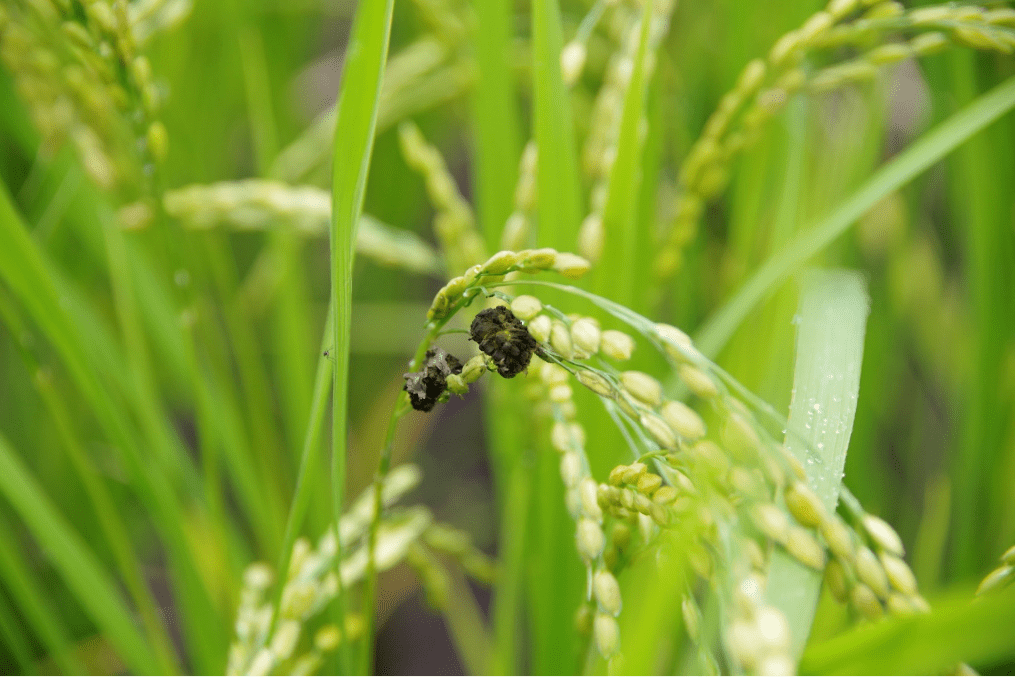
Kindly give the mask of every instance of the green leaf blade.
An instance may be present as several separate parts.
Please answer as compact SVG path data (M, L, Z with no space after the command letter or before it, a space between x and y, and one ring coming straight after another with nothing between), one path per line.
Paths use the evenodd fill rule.
M538 244L569 252L574 249L580 221L582 204L571 107L563 81L559 62L562 45L561 15L557 0L535 0L532 10L532 42L535 136L538 147L537 180L539 225Z
M803 282L798 314L798 339L793 393L785 445L804 465L808 474L808 483L830 513L835 511L856 410L869 301L866 283L860 274L847 271L809 271ZM800 563L782 550L773 553L768 579L766 595L770 603L782 610L791 626L791 653L796 658L800 656L811 628L822 580L821 573Z
M473 5L476 16L474 44L479 72L472 97L476 163L477 208L481 225L489 251L497 251L501 231L511 211L517 165L510 160L520 157L520 126L511 67L511 39L512 3L508 0L474 0Z
M394 0L366 0L358 5L346 57L342 86L338 96L335 134L333 144L332 207L330 235L334 367L333 378L332 499L335 525L340 522L344 500L348 422L348 398L353 262L357 227L362 211L377 123L379 98L389 45ZM368 624L365 643L367 660L372 659L372 608L365 611ZM340 666L347 673L352 664L349 646L343 633ZM336 614L341 627L346 612L345 593L340 584ZM342 562L340 552L335 562Z
M605 238L607 242L621 244L615 250L612 245L597 270L598 289L601 294L608 293L613 300L623 305L634 306L635 276L630 273L638 268L636 256L640 237L648 241L648 234L638 232L637 212L639 189L641 183L640 168L642 145L639 140L639 126L645 112L646 100L645 66L649 49L649 36L653 13L653 3L644 3L639 36L639 47L625 95L617 143L617 156L611 168L603 217Z
M887 619L878 623L862 625L826 641L808 647L800 663L800 674L862 675L905 674L946 674L957 669L959 662L985 667L1001 665L1012 661L1014 626L1014 591L1011 587L994 595L971 601L971 590L962 590L932 603L932 613L911 617Z
M80 603L132 671L141 674L156 674L160 672L155 655L133 622L131 614L120 598L119 592L92 552L58 512L6 440L0 437L0 491L26 524Z
M813 228L805 230L795 242L773 256L757 270L732 298L704 323L693 339L699 350L708 357L715 357L755 306L813 256L821 251L852 225L882 198L896 190L927 169L972 136L1014 107L1013 78L980 97L971 104L926 134L877 171L856 191L842 202Z

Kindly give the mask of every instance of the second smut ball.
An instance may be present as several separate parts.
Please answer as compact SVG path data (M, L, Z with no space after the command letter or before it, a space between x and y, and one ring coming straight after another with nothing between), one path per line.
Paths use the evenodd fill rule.
M404 374L405 383L403 388L409 395L411 406L418 411L428 412L432 410L446 390L448 375L461 373L463 365L458 359L436 346L432 346L426 353L424 361L419 371Z
M539 344L522 323L506 305L483 310L476 315L470 326L471 340L475 341L481 351L492 358L500 375L505 378L511 378L528 368L533 353L539 349Z

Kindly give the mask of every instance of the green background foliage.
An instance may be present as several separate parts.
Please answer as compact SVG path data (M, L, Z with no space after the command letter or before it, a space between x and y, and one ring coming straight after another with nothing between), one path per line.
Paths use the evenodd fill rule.
M497 250L510 211L524 141L538 141L536 223L529 244L572 251L594 187L580 160L590 113L613 43L602 29L589 39L587 70L569 90L557 59L590 8L581 0L395 2L386 57L391 1L361 0L358 51L350 52L354 5L264 1L196 2L187 19L154 37L145 49L161 91L170 151L150 179L156 215L144 229L124 230L116 219L122 198L94 186L70 148L44 153L9 60L0 71L0 660L6 672L223 672L245 567L256 560L286 564L296 535L319 536L336 517L334 501L357 495L373 478L391 412L435 291L459 269L428 276L350 254L360 211L433 243L433 210L423 182L400 154L397 122L411 118L438 149L474 211L489 254ZM677 275L658 286L652 272L658 233L668 219L681 161L743 66L822 7L814 2L724 2L679 4L650 71L635 67L618 111L620 140L604 206L605 255L581 286L691 334L705 353L779 412L788 412L795 375L795 319L804 266L858 270L870 297L861 369L844 482L866 509L896 526L932 615L859 626L823 592L800 669L831 674L946 671L961 660L986 671L1012 671L1013 592L971 606L971 592L1014 540L1014 199L1012 55L959 47L883 69L875 80L793 99L731 163L729 186L707 207ZM449 623L451 635L416 647L412 635L442 617L421 605L420 584L406 566L377 581L377 668L413 672L449 670L568 674L607 669L573 626L586 583L546 426L531 423L521 384L488 378L462 401L403 418L390 449L394 463L413 459L425 473L415 497L499 559L499 578L474 624ZM283 220L262 231L186 228L158 206L165 190L254 176L327 189L338 206L329 239L299 232ZM622 645L628 673L693 672L701 668L681 629L680 594L672 577L643 561L623 574ZM633 459L594 395L576 391L594 477ZM312 125L325 130L303 166L286 149ZM329 384L333 371L342 394L332 402L349 416L330 445ZM590 305L539 289L558 307L609 319ZM631 367L664 376L666 363L643 347ZM814 69L857 53L843 47L807 62ZM424 36L439 46L432 64L412 51ZM411 72L390 91L378 68ZM639 54L648 50L648 11L642 9ZM340 118L320 120L341 90ZM465 354L466 342L453 334L447 349ZM340 330L326 321L333 297ZM347 653L343 668L365 669Z

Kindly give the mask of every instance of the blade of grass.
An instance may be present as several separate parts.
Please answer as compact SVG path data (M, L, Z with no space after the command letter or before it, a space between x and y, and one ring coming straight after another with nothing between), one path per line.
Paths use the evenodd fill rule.
M147 343L153 336L146 337L139 320L150 301L135 286L135 278L144 277L135 272L138 235L125 235L108 201L82 178L82 171L69 156L59 156L38 170L61 183L61 197L46 198L44 212L31 235L44 245L49 245L55 226L74 232L88 252L81 253L103 268L102 274L108 274L118 323L116 332L108 331L98 342L86 341L84 347L90 359L103 366L96 368L97 373L113 376L125 394L125 405L134 409L143 433L162 443L152 445L151 453L161 462L162 470L173 483L193 487L198 485L192 462L178 436L169 423L170 417L157 391ZM68 303L64 306L83 327L94 327L98 316L90 317L91 310L88 303ZM57 266L47 265L47 272L57 284L62 294L74 293L75 282L62 278L63 272ZM122 336L124 344L120 347L113 338L114 332ZM24 151L34 153L35 146L29 146ZM152 272L146 268L143 275L151 277Z
M630 307L634 306L634 276L631 272L637 269L636 256L640 236L636 219L638 194L641 180L640 172L642 144L639 139L639 127L645 111L646 88L644 75L649 43L649 31L653 16L654 4L647 2L643 4L638 51L625 95L616 148L618 153L610 171L607 196L603 214L604 236L611 245L596 271L598 292L609 296L618 303ZM642 240L649 240L643 233Z
M571 521L564 507L563 491L557 465L547 443L541 438L536 445L536 457L527 530L528 541L525 545L531 645L531 660L527 668L535 674L571 674L579 669L572 619L573 610L579 599L581 568L572 548ZM560 64L562 41L561 13L558 0L534 0L531 11L531 32L534 135L538 147L537 174L537 243L569 252L575 247L583 209L570 98L563 82Z
M730 211L726 252L748 273L772 253L788 245L799 230L803 214L809 213L810 204L821 203L818 213L822 215L829 204L813 181L813 173L807 169L808 150L820 154L828 151L819 149L820 139L810 135L809 97L797 95L789 101L783 116L785 124L769 126L752 152L742 158L733 174L729 194ZM724 357L724 366L748 387L782 409L788 401L792 374L786 369L793 352L793 328L785 319L793 314L798 300L796 290L788 285L761 304L753 314L750 328L744 327L733 336ZM811 149L808 140L815 142Z
M995 519L992 491L985 490L984 479L1010 455L1013 405L1011 383L1005 396L998 376L1006 372L1013 338L1013 269L1010 256L1013 250L1012 207L999 208L1011 199L1012 165L999 161L998 148L1012 145L1012 123L1000 124L977 136L950 158L951 218L964 244L964 280L971 311L971 333L972 378L960 396L961 416L951 456L954 487L951 563L952 574L973 577L993 560L997 552L1012 543L1012 528L998 530L992 537L985 538L984 523ZM973 54L957 50L948 63L949 91L962 102L974 98L977 76Z
M854 675L913 674L943 674L955 670L960 661L984 668L996 667L1012 661L1014 628L1014 593L1012 587L995 595L971 601L971 590L963 590L933 603L931 613L908 617L887 619L878 623L861 625L834 638L808 648L800 663L800 674Z
M496 251L502 228L512 209L512 199L516 177L515 166L505 158L518 158L520 151L520 136L517 103L515 96L514 81L510 66L511 42L512 3L508 0L474 0L473 5L476 16L474 46L479 74L472 95L473 124L476 138L475 167L477 202L480 224L489 251Z
M251 550L273 551L279 536L273 530L275 519L271 514L271 507L265 498L249 455L251 447L235 395L224 383L225 376L208 367L202 368L197 355L199 341L189 329L183 341L187 347L201 435L207 438L202 444L205 475L205 488L211 493L206 499L212 502L220 500L222 490L217 481L219 458L224 461L235 491L258 542L251 544Z
M182 329L179 310L175 308L168 285L158 276L156 261L139 248L130 248L130 267L134 277L133 284L139 297L144 299L144 303L140 304L141 318L152 343L154 358L159 364L162 378L167 378L167 371L172 378L183 384L190 384L184 343L181 339Z
M498 675L522 674L519 664L520 650L519 633L521 608L524 591L528 513L533 483L532 470L524 460L522 445L511 448L514 463L508 458L509 452L497 453L497 476L500 480L501 528L498 550L499 570L492 606L493 645L488 673ZM493 424L514 428L509 434L513 440L520 432L519 427L504 425L519 418L509 418L498 405L512 395L499 386L496 400L486 406L486 421L496 420ZM490 437L495 445L508 447L504 443L507 436L495 433Z
M124 351L98 313L73 281L66 279L60 269L48 261L41 269L51 282L41 283L46 287L53 283L65 301L57 314L69 314L71 322L82 336L74 343L94 366L94 371L122 393L124 399L118 405L133 408L146 433L159 442L152 450L167 477L188 487L197 487L198 479L192 462L179 438L169 424L167 413L151 387L151 377L140 377L136 372L148 369L140 362L148 360L144 355L124 357ZM53 223L60 222L75 232L96 263L108 264L118 316L126 317L133 327L122 331L136 347L130 349L145 353L140 328L135 325L139 310L166 311L163 305L150 306L152 299L134 291L134 279L127 280L123 269L129 269L135 278L151 280L153 274L148 265L136 256L137 248L127 239L109 229L118 227L108 205L90 189L90 185L81 179L81 170L66 157L59 157L44 170L74 187L69 198L63 201L50 200L43 218ZM26 254L25 269L15 269L11 273L21 279L23 274L34 275L39 272L34 254ZM41 309L50 300L42 287L36 287L40 296L32 301L33 307ZM42 238L41 224L36 224L32 238ZM169 312L170 323L178 324L178 314ZM14 247L31 246L25 241L19 241ZM144 286L146 292L154 288L150 282ZM145 266L141 272L135 268L140 265ZM23 150L34 152L34 146ZM140 301L130 301L135 295Z
M162 624L155 600L144 579L142 566L125 524L118 512L115 501L88 457L81 443L84 435L76 428L61 396L54 387L48 373L37 370L35 381L55 424L63 446L86 490L93 509L99 519L103 534L115 556L117 567L125 585L139 612L150 643L165 674L178 674L181 670L172 647L172 642Z
M0 490L18 513L83 607L132 671L142 674L156 674L160 669L153 653L133 623L131 614L121 600L116 586L103 569L92 552L74 531L64 517L58 513L6 440L0 437Z
M277 387L288 448L295 448L299 439L299 430L305 420L310 407L311 378L310 361L306 359L309 346L306 339L310 334L306 287L300 273L299 258L302 250L301 241L290 229L278 228L270 230L265 251L281 273L276 301L272 337L275 344ZM247 25L238 30L247 104L258 165L261 175L269 174L278 152L277 127L272 106L272 90L262 33L255 25Z
M276 553L281 539L284 507L283 488L288 482L290 464L283 454L283 445L275 420L271 382L264 363L258 334L242 303L238 288L238 275L234 256L222 234L210 232L203 240L206 261L218 296L228 336L228 344L239 375L241 397L234 398L242 404L238 413L245 412L249 429L248 439L251 451L248 458L258 470L262 499L269 507L264 511L270 521L266 530L270 538L268 545L271 553ZM232 378L219 378L224 387L232 388Z
M575 674L580 670L578 634L575 629L574 613L582 598L585 570L575 551L574 524L566 508L565 491L561 478L557 454L550 448L548 431L543 427L535 445L535 462L531 470L534 476L531 503L527 511L530 522L526 529L530 537L526 545L528 583L527 588L531 619L530 627L532 647L529 669L530 673L544 675Z
M305 421L310 407L311 378L310 363L306 358L309 346L305 339L310 333L305 283L299 273L300 241L290 229L278 228L270 231L265 251L280 272L280 280L276 298L272 337L275 345L277 384L288 448L295 448L299 439L299 430ZM238 30L246 97L258 167L262 175L270 174L278 152L277 129L272 103L272 91L262 32L254 25L247 25Z
M192 461L149 377L141 378L131 364L146 363L143 333L137 323L139 314L169 332L154 331L146 338L159 337L162 346L173 345L172 337L179 334L179 315L164 302L165 294L151 294L163 282L154 266L140 258L135 239L122 236L106 202L87 183L74 181L76 189L70 199L55 209L49 204L45 217L75 231L98 265L109 261L109 272L115 292L118 316L125 319L123 334L128 336L135 354L125 359L123 350L82 291L36 249L9 203L11 220L4 223L5 254L13 255L25 267L7 266L4 271L19 296L59 350L86 401L90 402L129 475L132 488L139 493L163 538L173 565L169 566L178 605L193 612L180 613L185 634L191 641L191 659L205 670L218 670L226 644L219 613L197 571L197 563L184 533L174 492L181 489L187 496L199 496L200 481ZM126 549L110 540L133 596L150 594L131 572ZM65 157L56 159L46 170L58 176L80 175L80 169ZM162 634L161 623L149 604L139 599L137 603L151 632ZM151 640L169 660L162 669L172 673L172 648L167 640ZM132 413L141 429L135 430L131 420ZM87 486L89 477L80 478ZM159 516L172 515L163 521Z
M820 251L846 230L881 199L927 169L963 142L1013 108L1013 78L982 96L923 136L877 171L854 193L842 202L814 227L806 230L791 245L773 256L757 270L732 298L705 322L694 338L698 349L707 356L715 357L755 306L781 282L785 280L812 256Z
M869 301L863 277L856 272L834 271L810 271L804 278L797 317L799 322L793 392L788 427L804 434L788 435L784 444L804 465L808 474L807 481L831 514L835 511L857 402L866 323L869 310ZM782 610L791 627L791 656L799 658L811 628L822 579L822 573L800 563L782 550L776 550L772 556L766 592L769 603Z
M243 25L236 27L239 54L243 69L244 90L258 169L261 174L268 172L272 162L278 151L278 145L275 118L272 108L272 95L265 55L264 41L258 28L253 25Z
M574 249L581 215L580 185L570 102L562 78L559 59L562 47L561 19L558 0L534 0L532 8L532 40L534 115L535 138L538 146L537 186L538 198L538 243L568 252Z
M173 445L175 441L162 435L154 439L141 439L125 412L120 409L102 379L93 354L95 347L86 342L88 329L77 321L83 316L77 301L32 241L4 186L0 188L0 274L46 337L57 350L75 384L102 427L129 476L132 487L146 507L165 544L188 638L194 650L192 657L199 672L214 671L221 662L226 644L224 626L198 573L193 551L189 547L183 526L187 521L183 508L165 474L141 452L153 444ZM114 344L109 341L110 355L120 354ZM117 361L108 355L102 360Z
M221 420L229 416L221 400L214 401L197 357L197 346L191 324L187 322L185 332L181 334L179 343L185 352L186 367L190 373L189 384L193 391L197 450L201 459L204 496L208 506L209 517L219 543L225 543L227 539L225 532L227 522L220 468L223 456L223 449L228 453L231 447L227 441L220 450L220 441L223 437L222 432L231 428L230 424ZM263 546L271 537L259 529L268 524L268 520L258 520L255 516L258 510L267 505L264 501L251 502L245 499L253 493L248 485L242 481L245 475L239 475L241 480L235 487L239 498L251 514L252 530ZM252 476L249 462L241 465L247 476ZM247 448L238 445L232 448L240 453ZM230 607L237 602L231 599Z
M8 601L5 595L0 594L0 635L3 639L3 646L10 653L14 660L14 665L4 664L5 674L14 674L33 675L38 673L35 667L25 626L19 620L17 613Z
M491 655L491 639L483 613L462 571L456 568L446 571L449 582L449 593L443 614L457 652L470 674L477 675L489 674Z
M671 120L671 111L664 99L664 74L658 69L647 84L645 118L648 124L646 137L642 148L640 165L641 179L637 197L636 228L643 236L637 239L634 257L639 269L652 260L654 243L651 234L657 231L659 193L663 183L660 179L670 142L666 137L666 126ZM644 314L653 314L651 299L656 290L651 275L635 276L632 309Z
M160 620L155 600L144 579L141 563L124 522L118 512L113 498L81 443L85 436L75 425L65 400L55 388L50 370L41 368L25 338L31 335L5 295L0 297L0 319L11 331L11 335L18 340L17 346L27 370L32 376L37 391L44 401L64 450L84 487L93 511L98 518L105 539L113 553L119 571L140 615L148 637L165 674L175 674L181 672L169 637Z
M0 548L0 576L14 603L20 611L25 623L37 636L53 662L65 675L85 674L84 667L74 654L69 631L65 628L60 614L45 595L42 586L32 574L19 549L7 546L17 543L5 519L0 519L0 542L6 545Z
M140 423L146 434L153 438L166 436L162 430L168 417L164 411L156 386L146 338L139 319L138 300L134 287L127 250L127 240L117 219L108 206L96 199L96 209L105 247L105 254L113 295L113 303L124 350L122 352L137 394L135 401L139 412ZM180 470L186 466L176 462L175 455L184 453L182 449L173 445L158 445L152 451L160 455L161 465L170 476L172 484L180 483Z
M335 525L340 523L343 506L347 447L349 366L353 261L357 225L362 211L378 115L378 103L389 45L394 0L365 0L358 5L347 51L342 84L338 96L335 134L333 143L332 216L330 233L333 330L333 354L335 362L333 385L332 494ZM364 616L366 623L363 663L369 666L373 656L373 596L365 594ZM343 628L346 612L346 593L341 582L341 572L337 572L340 580L336 616L339 626ZM343 632L339 667L346 673L352 666L350 648ZM342 559L340 538L336 538L337 546L336 567ZM372 592L373 576L368 576L367 588ZM369 547L368 552L373 563L374 548ZM364 673L372 671L365 666Z
M287 521L278 568L279 578L272 610L273 617L269 634L274 631L286 576L289 569L294 544L301 528L312 498L314 485L310 474L320 466L321 439L328 401L332 386L332 360L323 356L319 362L315 379L309 420L307 424L296 484ZM332 311L330 306L322 335L321 350L323 354L326 347L333 340Z

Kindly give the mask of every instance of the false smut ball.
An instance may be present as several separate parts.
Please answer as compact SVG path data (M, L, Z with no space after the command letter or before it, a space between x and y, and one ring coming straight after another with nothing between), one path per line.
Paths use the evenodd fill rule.
M452 374L459 374L462 370L462 363L456 358L440 348L433 346L426 352L424 361L419 371L404 374L405 382L404 389L409 395L411 405L415 410L427 412L431 411L447 388L447 377Z
M470 327L470 339L477 343L480 350L492 359L500 375L505 378L511 378L526 370L534 352L539 351L539 344L522 323L506 305L480 311L473 320Z

